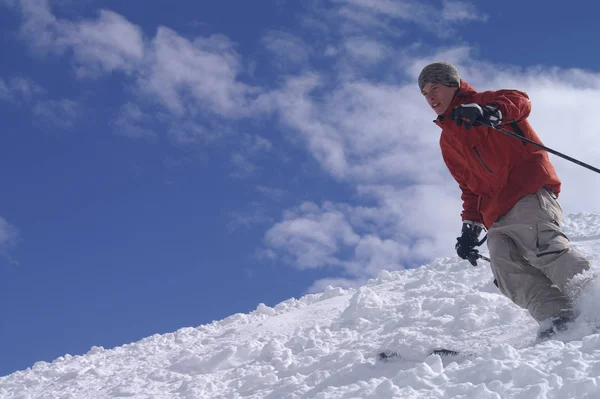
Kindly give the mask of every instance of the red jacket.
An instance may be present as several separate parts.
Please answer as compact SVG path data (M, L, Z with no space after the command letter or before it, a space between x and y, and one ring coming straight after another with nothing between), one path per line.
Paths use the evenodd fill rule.
M500 108L503 117L502 128L512 131L526 138L541 144L540 140L527 120L531 110L530 100L526 93L515 90L503 90L478 93L467 83L463 81L447 111L436 119L435 123L442 128L440 144L444 160L449 170L461 188L463 204L462 219L483 223L488 228L499 218L508 212L522 196L534 193L544 185L558 195L561 183L545 151L512 137L485 126L474 126L469 130L458 126L449 116L453 108L464 103L492 104Z

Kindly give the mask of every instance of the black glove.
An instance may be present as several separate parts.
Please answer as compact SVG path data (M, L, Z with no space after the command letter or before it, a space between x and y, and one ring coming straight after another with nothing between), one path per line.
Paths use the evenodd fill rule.
M479 245L479 236L482 230L481 226L471 222L464 222L462 228L462 233L461 237L457 237L457 243L455 247L457 253L460 258L468 260L473 266L477 266L477 259L479 259L479 252L475 247Z
M502 120L502 114L499 109L491 105L481 105L474 103L467 103L458 106L453 109L449 117L454 120L459 127L463 124L468 131L473 126L483 124L495 126L499 124Z

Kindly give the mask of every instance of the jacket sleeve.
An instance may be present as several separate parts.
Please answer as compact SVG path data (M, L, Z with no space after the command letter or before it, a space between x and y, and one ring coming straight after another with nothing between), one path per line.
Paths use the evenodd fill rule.
M442 154L445 163L452 176L457 182L462 192L461 197L463 204L463 209L461 213L461 217L464 222L466 220L483 224L483 220L481 214L478 210L478 196L469 189L464 178L465 174L462 165L454 160L459 158L461 155L456 153L450 146L442 142L441 144Z
M531 102L527 93L516 90L500 90L498 91L489 91L480 93L481 99L477 102L483 105L494 105L498 107L502 113L503 119L502 124L508 124L514 122L519 122L527 118L531 111Z

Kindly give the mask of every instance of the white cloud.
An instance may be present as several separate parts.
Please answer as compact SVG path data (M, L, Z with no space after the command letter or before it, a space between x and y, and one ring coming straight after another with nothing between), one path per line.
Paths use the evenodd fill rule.
M429 259L448 255L452 250L456 234L461 228L456 212L460 212L459 193L452 197L440 187L416 187L399 188L374 186L362 188L363 192L378 200L377 206L369 207L352 206L347 204L334 204L326 202L320 207L312 203L306 203L287 212L283 220L268 231L265 237L273 258L279 258L301 268L321 268L335 266L350 278L364 280L375 275L382 269L395 270L417 266ZM449 211L440 219L434 219L438 215L428 207L439 207L440 203L453 204L456 211L453 215Z
M247 150L247 153L254 154L271 151L273 147L272 143L264 137L257 135L245 134L238 138L240 145Z
M266 49L270 51L275 58L275 62L280 66L285 67L288 63L293 65L305 63L308 60L312 50L302 39L286 32L278 31L270 31L263 37L262 42Z
M44 127L48 125L64 128L71 128L79 117L80 113L80 105L72 100L64 99L58 100L43 100L36 103L32 110L35 117L38 122L44 121L43 122Z
M421 14L416 9L417 3L410 1L400 0L402 1L386 0L337 0L341 3L345 3L347 7L355 7L361 10L370 12L381 16L386 15L406 19L412 19ZM430 6L426 6L425 9L429 9ZM341 11L345 10L342 6Z
M247 229L253 226L260 225L266 225L274 223L273 217L269 216L268 211L264 206L257 202L251 202L248 206L249 210L230 212L229 217L228 228L231 232L242 229Z
M11 94L9 89L5 82L4 83L4 79L0 78L0 99L7 100L8 100L11 98Z
M34 50L43 54L50 53L63 54L66 50L73 49L74 57L78 64L77 73L81 76L96 75L101 72L109 73L116 70L125 71L130 71L140 62L144 55L144 45L141 29L134 25L118 14L105 10L100 10L97 20L74 22L57 19L53 14L48 0L17 0L23 20L20 32L22 37L26 39Z
M140 87L161 99L164 105L177 115L206 111L222 116L235 117L247 114L248 109L247 96L252 90L236 80L241 67L238 56L233 50L228 39L222 36L212 36L208 38L199 38L192 42L180 36L172 30L160 27L152 43L153 58L149 66L149 75L140 81Z
M413 264L440 257L453 255L455 238L460 231L460 214L462 207L459 188L448 173L445 183L429 184L423 183L406 186L398 185L394 186L386 185L359 186L358 191L375 199L381 214L386 215L389 225L386 229L380 228L373 232L380 235L385 231L389 231L389 236L400 243L410 242L410 252L403 257L405 264Z
M79 75L86 75L101 72L109 73L116 70L132 72L140 63L144 56L144 43L141 29L137 26L132 24L120 15L110 11L100 10L99 18L94 21L84 21L77 24L71 24L63 23L64 31L64 36L60 41L67 43L73 48L76 58L81 66L78 70Z
M336 257L337 253L343 249L356 244L359 238L347 221L342 213L327 204L323 210L313 203L304 203L297 209L286 212L283 221L276 224L266 233L265 238L269 246L280 251L292 262L301 268L306 269L328 266L342 266L344 262Z
M439 234L432 228L443 226L439 220L433 220L420 211L428 211L425 207L450 199L443 197L433 197L423 205L406 204L405 200L416 202L420 197L411 194L409 189L404 190L387 188L390 192L380 188L371 188L380 190L381 204L376 207L361 207L344 204L325 203L320 207L312 203L306 203L287 212L282 222L278 223L268 231L265 237L267 243L273 251L272 255L303 268L339 267L347 276L356 279L365 279L377 274L381 269L394 270L417 265L426 260L437 256L434 252L445 244L438 241ZM456 231L448 232L446 239L451 241ZM419 195L437 194L435 188ZM392 201L391 205L385 201Z
M79 78L93 79L120 72L134 84L127 88L133 97L122 106L112 124L116 133L132 138L156 139L158 131L164 131L176 145L185 146L211 143L233 134L225 119L253 116L252 100L258 93L257 89L241 83L238 78L244 71L238 54L227 37L220 35L188 39L168 28L158 27L155 38L145 38L140 27L114 12L101 9L97 18L74 21L56 18L52 12L49 2L44 0L19 0L18 4L23 18L21 34L38 54L72 54L73 68ZM75 104L66 100L54 100L35 106L34 111L39 115L51 118L53 109L67 115ZM233 161L247 170L252 166L245 150L231 156ZM4 84L0 89L0 98L5 99L10 93L14 98L16 89Z
M468 2L463 1L443 0L443 6L442 15L444 19L451 21L474 20L486 21L489 17L487 15L479 12L473 4Z
M174 123L170 128L168 134L174 141L176 143L180 145L189 145L199 143L204 143L211 142L220 138L225 134L219 127L208 127L189 119L185 119L180 122Z
M283 123L303 134L313 155L330 171L335 175L342 176L347 168L347 164L341 143L341 133L321 121L319 117L319 104L310 99L310 93L321 85L319 76L312 74L289 78L281 89L259 97L256 104L256 109L274 111L280 114Z
M256 135L244 134L235 138L239 145L240 149L232 153L230 159L235 170L229 175L236 178L242 178L251 176L256 174L260 168L257 164L265 154L271 151L272 145L270 141L263 137Z
M29 78L17 77L9 79L7 82L0 78L0 100L6 101L14 105L31 108L34 118L34 123L45 128L52 127L71 128L80 116L81 107L79 103L68 99L49 99L47 95L47 91Z
M75 22L55 18L47 0L19 0L19 6L23 19L21 34L35 50L42 54L49 53L63 54L67 50L73 51L77 75L81 77L94 77L115 72L123 72L134 79L141 94L162 104L177 118L214 114L221 117L240 117L249 115L250 99L257 90L238 81L238 76L242 71L240 60L230 41L225 36L217 35L190 40L181 36L171 29L159 27L156 36L151 40L144 39L141 29L120 15L110 11L101 10L97 19Z
M4 218L0 217L0 246L7 247L15 244L18 239L19 235L18 230L13 226L7 222Z
M258 168L254 163L250 161L248 157L243 153L239 152L235 152L231 154L230 159L234 171L230 173L230 176L236 178L242 178L250 176L256 173Z
M307 293L323 293L327 287L340 287L345 289L352 288L358 288L366 282L366 280L353 278L326 278L315 281L307 291Z
M278 188L263 185L259 185L255 187L256 191L264 195L265 196L277 201L280 200L285 197L286 193L287 193L285 190Z
M9 250L15 247L21 240L20 232L16 227L8 223L4 218L0 217L0 254L11 263L16 263L9 255Z
M344 47L349 54L353 59L354 62L365 63L370 65L375 64L380 62L390 55L391 53L390 49L384 44L372 39L361 37L353 37L344 42Z
M16 96L26 101L30 101L35 97L46 93L45 89L38 85L30 79L19 77L13 78L10 82L11 92Z
M146 113L135 103L128 102L122 106L118 117L114 120L113 125L118 133L131 138L140 138L153 139L157 136L150 126L155 119Z
M400 86L359 81L345 83L326 94L319 93L320 101L310 94L320 88L321 81L317 76L292 77L280 91L271 93L272 99L261 98L261 102L277 104L283 123L303 134L313 154L333 176L345 179L351 178L360 181L385 181L402 179L404 183L424 180L440 180L443 163L437 156L439 150L434 146L438 140L438 129L431 121L430 111L421 105L423 100L415 85Z
M4 100L10 102L22 104L29 103L34 100L45 94L46 90L41 87L30 79L21 77L16 77L8 80L7 82L0 78L0 100Z
M453 31L452 27L454 22L462 20L485 20L485 18L477 16L478 12L472 3L457 1L444 1L443 8L418 1L406 0L335 0L339 5L337 12L342 19L347 21L342 28L344 32L351 32L368 30L371 34L376 30L389 35L398 36L403 34L393 22L398 21L416 23L421 29L435 33L440 36L449 36Z
M411 6L404 2L395 2L388 0L375 0L371 1L355 0L336 0L340 5L336 12L342 21L341 30L346 33L366 31L373 32L374 30L395 36L399 36L403 33L397 28L392 27L391 21L395 18L404 19L404 20L413 18L409 9Z
M404 268L403 261L410 257L411 247L406 241L398 241L390 239L384 239L375 235L366 235L361 238L355 249L355 258L354 262L357 264L355 270L352 270L354 275L372 276L382 269L389 270L394 270L400 268Z

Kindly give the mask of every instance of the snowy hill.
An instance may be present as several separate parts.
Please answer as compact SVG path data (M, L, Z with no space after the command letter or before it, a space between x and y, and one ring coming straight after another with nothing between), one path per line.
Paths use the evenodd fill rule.
M358 290L328 289L323 293L285 301L272 308L261 304L252 314L237 314L220 321L195 328L184 328L174 333L152 336L139 342L108 350L96 346L83 356L64 356L51 363L39 362L29 369L0 378L0 399L92 398L258 398L281 399L306 398L600 398L600 334L593 334L586 323L579 323L568 335L537 345L533 344L537 326L527 314L501 295L493 284L489 267L483 263L475 269L466 262L454 258L438 260L419 269L383 273ZM575 245L591 257L596 269L600 244L600 215L578 214L565 220L565 226ZM600 284L594 283L579 305L583 318L594 319L600 294ZM469 356L441 356L427 354L435 346L470 352ZM394 351L402 355L383 362L376 355L383 350Z

